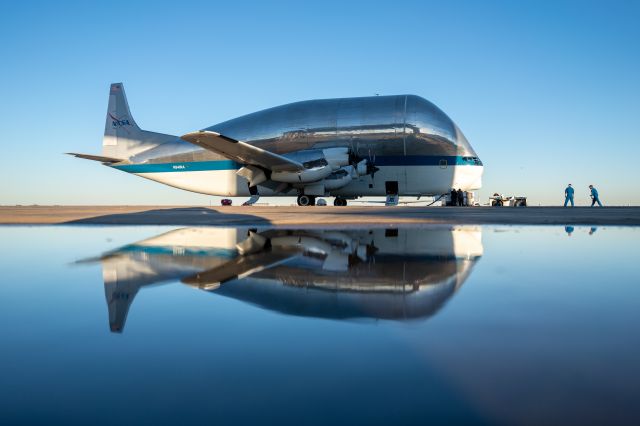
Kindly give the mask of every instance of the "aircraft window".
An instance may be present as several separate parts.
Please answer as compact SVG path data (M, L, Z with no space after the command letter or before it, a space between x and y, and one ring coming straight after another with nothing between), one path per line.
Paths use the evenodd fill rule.
M309 169L319 167L323 167L328 165L328 162L323 158L321 159L313 160L306 162L303 163L303 166L307 169Z
M439 162L440 167L442 168L446 168L448 164L446 159L441 159Z

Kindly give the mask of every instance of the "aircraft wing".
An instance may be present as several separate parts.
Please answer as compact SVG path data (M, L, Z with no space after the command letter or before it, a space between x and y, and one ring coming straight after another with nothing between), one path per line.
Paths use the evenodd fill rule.
M272 171L287 171L291 172L304 170L303 164L274 153L228 137L212 131L198 131L185 134L180 138L191 143L224 156L242 164L260 166Z
M299 256L299 253L283 253L262 252L250 255L238 257L220 266L183 278L181 281L188 285L206 290L217 289L220 285L232 280L245 278L253 274L279 265L289 261Z

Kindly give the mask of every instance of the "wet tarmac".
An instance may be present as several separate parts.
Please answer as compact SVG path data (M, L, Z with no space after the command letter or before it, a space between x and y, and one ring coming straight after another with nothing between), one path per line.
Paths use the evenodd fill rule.
M560 225L548 226L460 225L379 226L375 224L332 227L214 226L0 226L0 334L3 348L0 352L0 424L141 424L328 425L332 424L403 425L442 424L594 424L639 425L637 397L640 387L640 305L638 227Z

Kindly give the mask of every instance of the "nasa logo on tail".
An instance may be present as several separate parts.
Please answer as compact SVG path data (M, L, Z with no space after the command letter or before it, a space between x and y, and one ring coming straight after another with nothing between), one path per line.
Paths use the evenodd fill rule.
M128 119L129 118L119 118L110 113L108 113L112 120L112 125L113 127L124 126L129 126L131 125Z

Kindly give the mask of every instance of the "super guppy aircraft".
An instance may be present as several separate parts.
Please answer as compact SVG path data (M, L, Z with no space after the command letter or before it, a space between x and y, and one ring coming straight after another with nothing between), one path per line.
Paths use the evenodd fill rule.
M198 193L221 196L250 196L253 203L261 196L297 196L298 205L314 205L316 196L335 196L334 205L345 206L348 200L364 196L387 196L387 200L403 196L438 196L456 188L472 190L481 188L483 164L460 130L448 116L433 104L418 96L407 95L311 100L282 105L235 118L179 137L140 129L131 115L122 83L111 84L103 143L102 155L69 153L77 157L101 162L105 165L175 187Z

